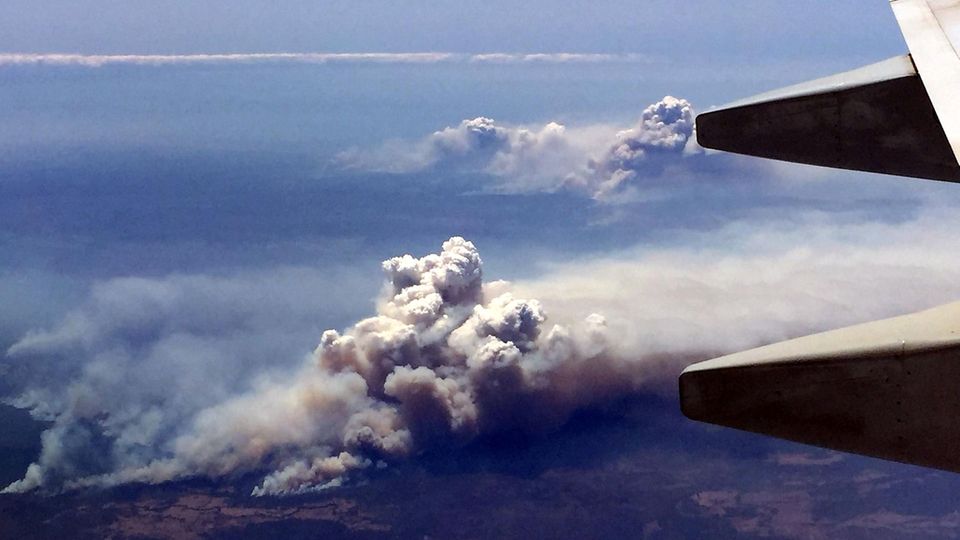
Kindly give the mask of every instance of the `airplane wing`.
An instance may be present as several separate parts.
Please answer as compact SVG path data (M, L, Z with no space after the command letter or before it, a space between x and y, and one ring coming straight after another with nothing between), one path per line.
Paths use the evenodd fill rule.
M891 4L907 42L910 54L837 75L760 95L699 115L697 119L697 139L702 147L768 158L830 167L960 182L960 100L955 98L960 89L960 61L956 46L960 44L960 0L893 0Z
M681 408L688 418L823 447L924 466L960 472L960 302L924 312L801 338L697 364L686 369L680 379Z
M924 312L810 336L689 366L679 378L681 409L691 419L774 436L803 443L960 473L960 302ZM698 116L697 138L704 147L782 160L834 167L960 182L960 55L960 0L892 0L892 6L911 53L850 72L765 94Z

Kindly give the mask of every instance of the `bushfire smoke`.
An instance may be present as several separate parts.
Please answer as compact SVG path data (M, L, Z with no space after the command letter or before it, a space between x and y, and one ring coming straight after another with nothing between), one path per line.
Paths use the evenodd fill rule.
M200 475L214 478L271 468L255 495L294 493L336 485L356 470L410 456L422 449L439 445L462 445L484 434L507 430L540 431L556 428L577 408L636 390L643 380L643 371L610 349L604 318L596 314L573 326L550 325L540 302L512 297L505 283L483 284L481 259L473 243L455 237L444 243L440 253L417 259L408 255L383 263L388 282L376 316L360 321L345 332L326 331L314 353L291 380L263 380L251 391L199 411L184 432L131 434L125 422L142 422L144 416L165 415L162 405L118 419L95 407L95 397L81 392L61 410L49 412L56 424L45 434L43 453L22 480L6 488L8 492L107 485L130 482L159 482ZM11 354L24 354L44 339L33 336L14 346Z
M464 120L457 126L444 128L416 142L393 141L374 149L354 149L340 153L336 161L344 168L396 173L405 173L428 170L454 170L486 173L500 180L495 189L511 192L552 191L568 189L583 193L599 201L616 201L646 181L659 178L668 166L678 167L683 157L693 158L684 164L696 170L697 158L704 152L695 142L695 110L687 100L667 96L645 109L636 123L626 129L603 125L571 127L552 121L541 127L507 126L485 117Z
M290 294L282 286L261 290L244 281L215 282L195 279L119 280L101 285L92 304L68 315L58 329L28 334L8 351L9 360L42 364L47 355L71 367L27 384L12 402L54 423L43 435L43 452L21 480L6 488L6 492L47 491L138 482L156 483L191 477L225 478L262 473L255 495L290 494L336 486L372 467L383 467L430 449L457 448L486 435L505 433L547 433L562 426L573 412L643 391L654 391L682 366L662 362L668 356L727 352L805 333L920 309L960 296L960 262L953 247L954 215L933 210L908 223L837 225L816 218L777 225L735 224L690 243L674 248L648 249L552 265L540 279L516 283L484 282L481 257L472 242L455 237L444 243L440 252L420 258L404 255L383 262L386 281L374 315L340 331L324 331L315 350L297 366L263 344L288 341L295 314L284 319L282 306L298 305L305 284L302 275L291 281ZM337 284L322 281L315 290L328 291ZM272 362L276 370L254 369Z

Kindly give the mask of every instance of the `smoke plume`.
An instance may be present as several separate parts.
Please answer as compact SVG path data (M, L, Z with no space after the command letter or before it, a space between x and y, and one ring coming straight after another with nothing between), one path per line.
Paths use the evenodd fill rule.
M491 119L482 117L462 121L459 125L438 131L418 142L393 141L373 150L350 149L337 156L337 163L343 168L394 173L406 173L429 170L445 170L486 173L498 179L497 190L510 192L552 191L570 189L603 201L614 201L646 182L661 178L667 167L682 165L696 170L703 151L695 142L695 113L689 101L668 96L646 108L634 126L621 130L608 126L568 127L554 121L538 128L502 125Z
M112 377L99 366L85 366L84 383L73 384L63 403L37 393L21 395L20 403L54 420L54 426L44 434L42 455L22 480L6 488L8 492L110 485L129 482L160 482L192 476L221 477L272 468L254 494L290 494L339 484L353 471L411 456L422 449L439 445L463 445L479 436L505 430L541 431L556 428L577 408L635 390L643 380L643 373L610 349L604 319L596 314L573 326L549 325L543 307L536 301L512 297L503 283L483 284L481 259L473 244L458 237L445 242L440 253L417 259L408 255L384 262L388 284L374 317L363 320L344 332L325 331L316 350L291 378L262 378L250 391L203 408L187 421L185 412L169 412L159 396L153 407L128 410L118 404L109 405L110 396L91 395L90 377ZM10 349L12 357L42 353L76 326L86 336L83 319L74 315L57 333L30 335ZM199 377L169 383L207 384L202 372ZM184 393L204 392L188 386Z
M383 467L430 449L455 449L486 435L509 433L545 434L562 426L573 412L641 391L661 391L660 383L683 367L673 357L700 358L803 334L929 307L960 296L960 268L953 233L960 224L953 212L929 209L914 220L899 224L830 222L817 215L776 223L743 222L686 240L676 247L636 248L618 254L552 263L538 279L516 283L484 282L482 260L473 243L452 237L436 255L395 257L383 263L386 281L374 315L340 331L323 331L315 351L299 361L294 345L313 309L303 296L329 294L342 285L335 280L308 282L302 273L276 277L287 284L245 279L184 278L112 280L97 287L89 304L68 315L58 328L26 335L7 352L10 362L28 362L36 376L12 401L54 424L43 434L41 456L7 492L46 491L137 482L155 483L191 477L228 478L250 474L262 475L255 495L290 494L336 486L370 468Z

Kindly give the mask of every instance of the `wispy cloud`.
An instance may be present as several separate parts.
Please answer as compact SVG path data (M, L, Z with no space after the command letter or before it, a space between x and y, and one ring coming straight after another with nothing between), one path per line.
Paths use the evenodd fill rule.
M571 53L536 53L526 54L504 53L489 53L485 54L477 54L470 56L470 62L477 63L591 63L618 62L642 62L650 60L649 56L638 54L593 54Z
M801 452L780 452L771 456L769 460L781 466L807 467L822 466L829 466L840 462L844 459L842 454L834 452L829 452L819 456L813 454Z
M543 63L608 63L645 61L647 57L637 54L534 53L496 53L470 54L443 52L410 52L406 53L362 52L334 53L311 52L307 53L243 53L166 55L162 54L140 55L134 54L95 55L63 53L0 53L0 67L31 65L99 67L107 65L155 65L247 63L314 63L318 64L339 63L426 64L451 63L496 64Z

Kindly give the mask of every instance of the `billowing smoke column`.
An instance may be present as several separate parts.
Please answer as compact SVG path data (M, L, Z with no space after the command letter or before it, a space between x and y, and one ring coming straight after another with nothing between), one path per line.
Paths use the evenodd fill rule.
M626 184L634 182L645 174L651 176L661 173L665 165L676 161L678 157L700 154L703 150L696 144L695 129L695 113L689 101L668 96L644 110L636 126L618 133L617 140L601 159L590 160L585 174L573 176L571 184L587 187L596 199L602 199L616 192Z
M505 282L483 283L481 258L473 244L457 236L444 243L441 252L417 259L406 254L383 263L388 282L376 316L360 321L345 332L326 331L312 356L292 379L261 380L253 390L200 410L182 431L155 442L151 450L117 452L120 443L108 428L113 420L103 412L46 432L42 458L31 466L24 479L6 488L8 492L114 485L129 482L159 482L193 476L222 477L272 469L253 493L257 495L297 493L339 484L353 472L408 457L428 447L463 445L481 435L513 430L533 432L555 429L576 409L637 389L644 372L616 355L609 344L604 319L594 314L575 327L551 326L539 302L512 297ZM99 451L100 461L92 468L83 461ZM67 431L80 429L88 435L78 440Z
M960 261L954 236L960 221L950 206L925 210L914 221L889 223L824 221L821 216L735 223L680 244L568 259L529 281L483 283L481 261L473 244L455 237L437 255L392 258L383 265L388 279L374 315L341 332L325 331L315 352L302 359L300 346L316 334L317 302L332 306L352 275L277 269L254 275L111 279L95 285L88 300L50 330L30 332L8 350L6 360L20 364L32 378L18 385L14 404L53 424L42 436L42 454L7 492L43 491L144 482L154 483L190 477L228 478L250 474L262 478L255 494L284 494L324 488L427 450L456 448L486 434L543 432L559 427L578 407L604 406L633 391L674 393L672 374L689 361L805 334L915 311L960 296ZM348 292L340 309L362 314Z
M610 201L625 190L650 179L659 178L667 166L697 168L697 159L684 160L704 154L695 141L695 113L689 101L668 96L646 108L635 125L625 130L602 126L570 128L553 121L539 128L505 126L485 117L464 120L457 126L444 128L415 143L393 142L372 150L355 149L341 153L336 161L344 168L396 173L405 173L428 170L448 170L486 173L500 180L495 189L513 192L572 190L583 193L599 201Z

